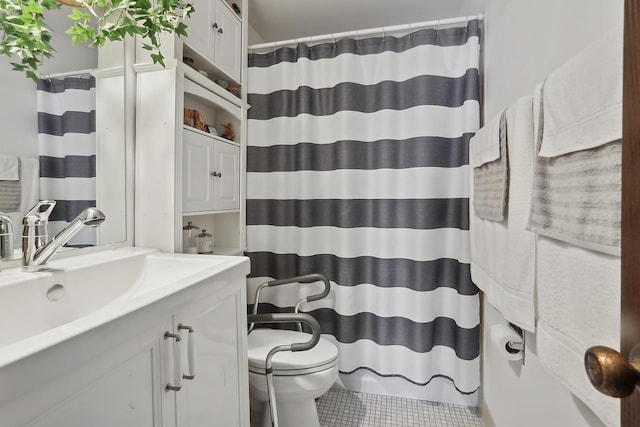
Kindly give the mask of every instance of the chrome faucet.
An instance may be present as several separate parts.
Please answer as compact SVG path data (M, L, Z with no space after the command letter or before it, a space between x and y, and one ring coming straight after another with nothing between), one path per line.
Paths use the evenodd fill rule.
M39 202L24 216L23 221L22 258L22 271L33 272L46 269L48 260L75 235L85 226L96 227L106 220L104 214L96 208L87 208L82 212L64 229L49 241L47 230L48 218L56 203L52 200L44 200Z

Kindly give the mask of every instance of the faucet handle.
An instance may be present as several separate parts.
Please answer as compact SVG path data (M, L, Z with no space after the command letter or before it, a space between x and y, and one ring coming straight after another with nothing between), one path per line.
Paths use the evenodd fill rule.
M41 200L25 214L23 220L24 225L32 224L37 225L42 224L46 224L51 213L56 204L56 200ZM46 206L46 209L41 209Z

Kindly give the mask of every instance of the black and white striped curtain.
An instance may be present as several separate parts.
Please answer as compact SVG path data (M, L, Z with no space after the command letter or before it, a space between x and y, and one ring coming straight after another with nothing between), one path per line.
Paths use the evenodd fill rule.
M332 281L332 291L328 299L302 307L320 321L323 333L339 345L341 384L353 390L475 405L479 383L479 292L471 281L469 264L468 171L468 142L479 126L479 27L476 19L461 27L419 30L405 35L342 40L310 46L304 44L249 55L249 139L247 153L247 241L253 276L248 280L250 304L254 287L265 280L315 272L325 274ZM281 310L309 291L299 289L265 291L265 306L260 311Z
M53 236L62 229L81 212L88 207L96 207L96 120L95 77L69 77L62 79L40 79L37 90L40 175L40 199L56 200L57 203L49 219L49 234ZM85 227L66 246L87 246L96 244L96 229Z

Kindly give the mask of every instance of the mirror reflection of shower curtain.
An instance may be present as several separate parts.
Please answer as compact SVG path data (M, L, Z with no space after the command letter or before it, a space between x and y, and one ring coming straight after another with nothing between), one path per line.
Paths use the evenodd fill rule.
M332 281L332 291L327 300L310 304L304 308L320 321L324 335L338 344L340 381L351 390L462 404L476 405L479 383L479 293L470 278L468 196L468 142L479 126L479 23L474 19L463 27L419 30L406 35L342 40L309 46L304 44L250 55L247 169L247 245L252 267L249 289L268 278L281 278L310 273L322 273ZM282 310L306 292L294 287L290 296L264 291L265 305L260 311Z
M55 199L57 203L49 219L49 232L50 238L60 231L84 209L96 206L96 150L95 77L69 77L58 79L41 79L38 83L37 97L38 113L38 129L40 176L40 199ZM96 229L84 228L66 246L82 247L96 244Z

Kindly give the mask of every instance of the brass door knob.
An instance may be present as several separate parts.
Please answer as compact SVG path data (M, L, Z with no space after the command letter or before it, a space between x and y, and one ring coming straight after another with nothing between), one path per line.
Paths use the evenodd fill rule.
M602 346L592 346L585 353L584 360L586 372L592 385L600 392L612 397L625 397L631 395L636 387L640 382L640 346L635 346L630 355L630 361L628 361L617 351L608 347Z

